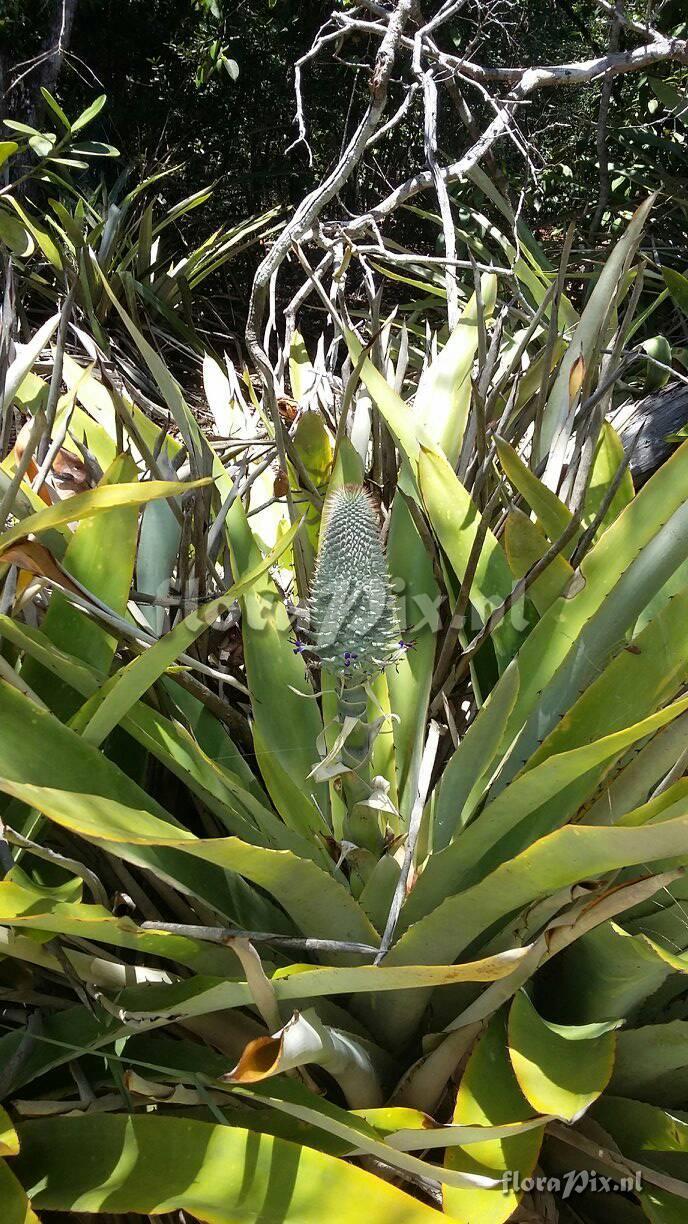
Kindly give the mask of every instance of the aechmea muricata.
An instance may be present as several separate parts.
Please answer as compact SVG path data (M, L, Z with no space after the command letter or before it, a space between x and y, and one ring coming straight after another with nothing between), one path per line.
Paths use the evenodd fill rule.
M397 607L375 513L367 493L360 487L344 486L330 494L325 505L321 540L310 598L310 650L325 670L353 678L378 673L398 656L404 645L401 641Z

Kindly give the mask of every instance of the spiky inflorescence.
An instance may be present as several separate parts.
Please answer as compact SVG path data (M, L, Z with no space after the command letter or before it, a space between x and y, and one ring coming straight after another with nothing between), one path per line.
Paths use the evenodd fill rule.
M329 495L324 512L324 526L310 599L310 633L313 653L325 669L350 676L373 673L382 669L400 653L400 632L396 602L382 545L374 509L365 491L358 487L343 487Z

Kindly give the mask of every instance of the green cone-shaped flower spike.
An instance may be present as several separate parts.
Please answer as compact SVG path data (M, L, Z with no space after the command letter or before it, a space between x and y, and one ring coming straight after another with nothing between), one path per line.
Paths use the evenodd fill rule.
M400 632L396 602L373 508L366 492L359 487L344 487L333 492L328 498L324 512L324 525L310 599L310 633L313 653L325 669L352 678L377 673L400 654Z

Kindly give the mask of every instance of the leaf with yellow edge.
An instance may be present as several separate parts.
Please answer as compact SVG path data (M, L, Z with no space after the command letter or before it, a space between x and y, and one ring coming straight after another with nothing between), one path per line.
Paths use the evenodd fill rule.
M0 1204L3 1224L40 1224L38 1217L32 1209L29 1200L23 1187L5 1161L0 1158Z
M278 1219L285 1224L299 1224L316 1219L355 1224L364 1217L380 1224L431 1224L440 1218L436 1211L369 1172L313 1149L246 1130L179 1117L104 1115L38 1120L23 1123L20 1134L23 1149L16 1168L38 1209L151 1215L183 1210L205 1224L237 1224L238 1220Z
M15 1156L19 1150L19 1141L10 1117L4 1109L0 1106L0 1156L4 1157L9 1156Z
M511 570L516 578L521 578L547 553L550 544L538 523L534 522L522 511L516 508L509 511L504 530L504 547ZM573 576L573 568L560 553L550 563L545 570L528 589L528 594L541 616L562 593Z
M7 547L30 534L39 534L50 529L87 518L113 508L144 504L148 502L185 493L211 483L209 477L190 482L158 481L102 486L59 502L23 519L0 535L0 558Z
M509 1014L508 1029L508 1047L512 1066L522 1092L532 1107L541 1113L551 1114L568 1121L574 1121L602 1094L610 1079L614 1064L616 1037L613 1031L621 1022L611 1021L580 1026L558 1025L546 1021L539 1015L525 991L521 990L514 998Z
M463 1224L505 1224L517 1207L520 1197L503 1177L517 1172L523 1177L530 1175L537 1161L544 1131L543 1125L510 1137L448 1149L445 1163L450 1168L491 1177L500 1181L496 1188L466 1188L444 1187L444 1204L446 1213ZM521 1092L508 1056L504 1013L497 1013L471 1054L459 1087L453 1118L453 1124L491 1126L528 1121L532 1118L533 1110Z

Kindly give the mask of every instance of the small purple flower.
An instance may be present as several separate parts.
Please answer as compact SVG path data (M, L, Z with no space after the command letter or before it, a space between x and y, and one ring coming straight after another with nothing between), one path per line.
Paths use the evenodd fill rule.
M411 640L407 641L403 640L399 640L399 649L405 652L409 651L415 647L415 640Z
M344 661L345 667L351 667L353 660L358 658L358 654L348 651L344 651Z
M303 654L307 648L305 643L303 643L298 637L294 636L289 638L290 642L294 643L293 653L299 655Z

